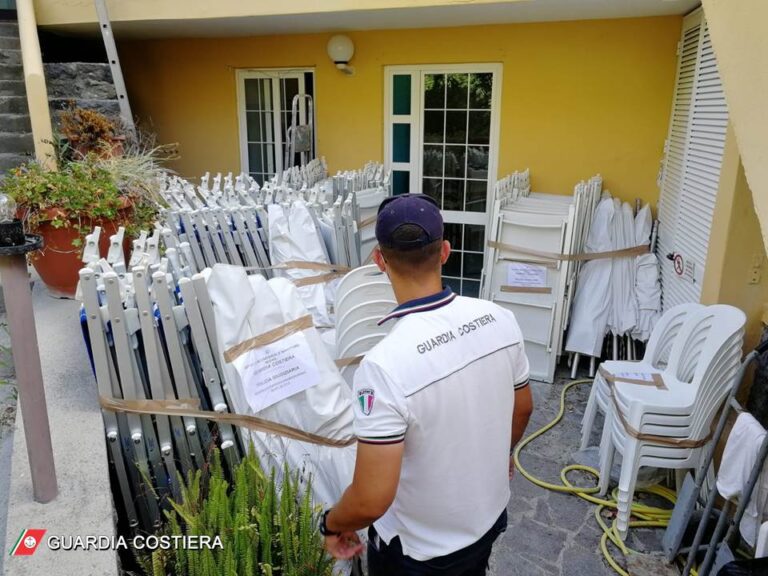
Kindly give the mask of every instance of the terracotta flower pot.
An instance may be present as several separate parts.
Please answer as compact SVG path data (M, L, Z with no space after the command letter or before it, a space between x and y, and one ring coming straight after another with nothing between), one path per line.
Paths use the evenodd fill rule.
M100 140L94 144L88 141L75 138L68 138L69 144L75 154L76 159L84 157L91 152L96 152L99 158L122 157L124 153L124 148L125 136L117 136Z
M84 266L81 259L83 247L74 247L72 241L80 237L77 229L73 227L56 228L50 223L56 215L61 215L61 211L56 209L48 210L47 219L38 226L36 232L44 237L44 249L31 255L31 262L50 292L57 297L73 298L75 294L79 278L79 270ZM109 238L118 231L118 223L114 220L102 220L84 221L80 219L81 224L87 229L91 229L96 226L101 226L101 233L99 241L99 250L102 257L106 257L109 247ZM131 244L130 239L126 236L124 242L123 249L127 262ZM121 211L121 220L125 218L132 209L127 203Z

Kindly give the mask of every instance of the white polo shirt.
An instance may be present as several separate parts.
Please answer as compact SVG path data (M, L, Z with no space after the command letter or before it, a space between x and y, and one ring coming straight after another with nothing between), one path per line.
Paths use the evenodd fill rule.
M374 526L384 543L399 535L404 554L421 561L449 554L474 543L491 528L509 501L508 470L515 388L528 385L528 363L524 350L522 334L512 313L488 301L457 296L447 289L436 295L404 303L382 321L397 321L389 334L365 356L354 378L355 410L355 432L360 442L382 444L405 442L400 481L395 500Z

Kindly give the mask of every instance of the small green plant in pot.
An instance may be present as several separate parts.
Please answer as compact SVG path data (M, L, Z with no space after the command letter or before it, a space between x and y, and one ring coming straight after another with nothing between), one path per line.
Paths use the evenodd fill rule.
M332 576L333 562L324 550L322 538L317 528L321 509L313 505L311 498L311 485L300 486L299 476L285 469L279 483L273 470L269 476L263 472L252 446L249 453L234 470L232 484L225 479L218 450L214 451L210 465L205 475L200 470L185 483L179 479L182 486L181 502L171 501L171 510L166 512L167 522L160 535L177 536L207 536L221 539L221 548L159 550L137 557L147 576Z
M134 182L127 182L115 174L119 172L116 158L104 159L90 153L79 161L61 162L59 171L47 171L35 162L10 170L0 184L0 191L12 197L18 205L18 215L23 221L27 232L43 235L45 248L31 257L32 263L51 292L58 296L69 297L74 295L77 284L84 238L96 226L102 226L101 253L106 254L109 238L121 225L126 228L127 236L133 236L138 230L151 228L157 212L156 199ZM149 189L156 185L156 181L142 183ZM147 179L146 174L137 178Z

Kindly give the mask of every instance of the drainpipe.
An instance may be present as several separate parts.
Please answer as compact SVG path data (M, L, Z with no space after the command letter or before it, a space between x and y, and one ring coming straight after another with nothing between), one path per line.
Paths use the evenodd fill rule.
M46 84L38 35L33 0L16 0L16 5L26 93L29 113L34 141L36 159L47 169L53 170L57 169L53 141L53 135Z

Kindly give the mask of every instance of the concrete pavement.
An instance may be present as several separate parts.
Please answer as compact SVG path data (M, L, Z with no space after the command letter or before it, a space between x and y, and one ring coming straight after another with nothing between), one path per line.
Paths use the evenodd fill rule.
M59 491L57 498L48 504L37 504L33 499L27 452L20 411L17 416L13 445L13 460L10 472L9 502L6 545L1 552L5 558L5 574L9 576L37 576L43 574L87 574L91 576L117 576L118 570L116 553L109 551L51 551L42 545L31 557L9 557L7 551L23 529L42 528L47 530L47 535L103 535L111 537L116 534L102 419L98 404L96 387L79 328L79 303L51 298L41 282L37 281L34 288L34 307Z
M594 518L594 505L574 495L558 493L538 487L517 473L511 483L512 494L508 508L509 522L507 531L496 543L491 560L490 576L615 576L615 572L605 562L599 548L601 532ZM568 392L565 416L557 426L531 443L521 454L521 463L533 476L558 485L560 472L564 466L574 463L570 455L580 447L581 419L589 392L589 383ZM532 382L535 409L526 433L532 433L546 424L557 414L562 386L569 381L562 377L555 385ZM659 550L663 530L631 529L627 543L630 548L640 552ZM591 475L576 473L568 476L573 482L582 485L591 485ZM592 444L599 443L599 432L593 431Z

